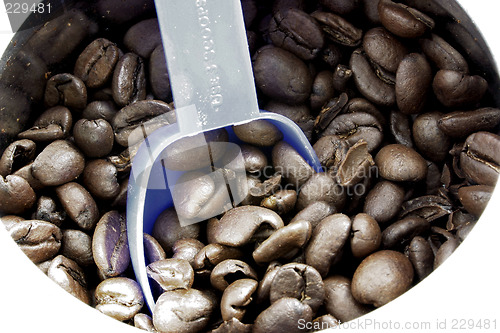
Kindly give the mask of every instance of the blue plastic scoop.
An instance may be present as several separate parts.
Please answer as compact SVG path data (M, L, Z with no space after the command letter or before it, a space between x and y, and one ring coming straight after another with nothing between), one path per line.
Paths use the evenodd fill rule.
M176 109L177 122L160 128L152 133L143 133L145 139L134 158L129 183L127 205L127 217L128 239L132 264L137 280L142 288L145 299L152 312L155 302L146 271L146 262L144 254L143 233L151 233L156 219L161 212L175 205L171 190L180 174L164 169L165 162L161 157L164 149L181 138L192 137L200 133L225 127L231 133L231 126L261 119L269 121L281 130L284 140L291 144L314 169L320 171L321 167L317 157L309 142L299 127L291 120L278 114L259 111L256 94L241 5L239 0L158 0L155 1Z

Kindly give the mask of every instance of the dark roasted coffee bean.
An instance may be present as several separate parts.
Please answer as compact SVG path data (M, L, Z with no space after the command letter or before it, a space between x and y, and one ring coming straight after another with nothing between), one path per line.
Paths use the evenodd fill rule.
M193 288L186 290L176 290L163 293L158 299L155 307L153 311L153 322L157 331L163 333L181 333L200 332L207 326L210 320L212 313L215 312L216 304L212 298L205 293Z
M13 175L20 176L20 177L25 179L32 188L32 189L36 191L44 188L45 186L38 179L34 177L32 170L33 161L16 171Z
M188 261L192 267L194 265L196 256L205 246L203 243L196 239L192 238L187 238L185 239L181 239L174 243L172 250L173 254L172 259L182 259Z
M328 101L334 97L335 91L333 85L333 81L334 77L331 71L326 70L318 73L314 79L312 87L312 91L310 99L311 107L312 110L318 110L322 108Z
M58 74L50 78L46 85L45 96L45 104L49 107L60 105L79 111L83 110L87 104L87 90L85 85L82 80L77 77L67 73L62 74Z
M22 177L15 175L9 175L4 178L4 177L0 175L0 212L3 214L22 214L33 206L36 201L36 195L29 183Z
M415 273L419 280L421 281L431 273L433 269L434 255L430 246L428 242L424 238L420 236L415 236L411 241L408 250L408 257L412 263L415 270Z
M375 162L379 169L380 175L387 180L396 181L414 181L412 182L423 180L427 174L427 164L423 157L414 150L399 144L394 144L383 147L375 157Z
M47 110L38 118L30 129L19 133L18 137L24 139L28 139L36 141L51 141L65 138L69 135L72 125L72 114L68 108L61 106L56 106Z
M386 180L382 180L375 185L373 189L371 189L366 198L363 211L375 219L379 223L383 224L389 221L396 216L400 209L401 205L404 201L405 195L405 190L399 185Z
M201 227L197 224L193 224L185 226L181 226L176 213L174 209L167 209L159 215L153 228L152 235L161 245L167 254L171 253L173 245L180 239L187 238L197 238Z
M368 150L368 143L362 139L350 147L345 156L339 164L336 176L338 183L342 186L354 186L360 182L369 175L370 169L374 164L373 159Z
M215 329L209 332L211 333L252 333L253 329L253 324L246 324L233 317L229 321L225 321L221 324Z
M482 131L490 131L500 124L500 109L488 107L484 107L473 111L458 111L445 114L438 121L438 127L447 135L454 138L464 138L475 132Z
M112 84L113 98L117 105L124 106L140 100L144 100L146 96L146 89L145 66L142 58L133 53L128 53L121 57L116 66L113 75Z
M396 78L395 89L397 106L402 113L409 114L414 114L421 113L426 106L433 77L431 68L425 57L418 53L410 53L403 58L399 64L396 74Z
M434 28L435 23L433 19L421 12L413 8L403 4L393 2L389 0L380 0L378 7L379 15L381 22L386 29L398 36L405 38L414 38L419 37L428 31Z
M35 156L36 145L33 141L26 139L15 141L8 146L3 152L0 159L0 176L5 177L15 172L19 168L27 164L33 160Z
M415 215L424 218L429 222L431 222L439 218L451 213L452 207L450 201L440 196L436 195L424 195L426 196L417 197L409 200L405 202L401 205L400 217Z
M210 275L210 282L212 286L216 289L220 291L224 291L231 283L239 279L246 278L257 279L257 274L254 269L245 262L240 260L232 259L226 259L215 266Z
M132 26L125 34L123 42L128 49L133 52L137 54L143 58L149 58L151 54L156 47L161 44L161 38L160 31L157 19L154 18L141 21Z
M403 219L393 223L384 230L382 234L382 243L385 248L401 248L404 246L416 236L420 235L430 228L429 222L423 218L416 216L410 216Z
M296 263L289 263L279 268L272 282L270 290L270 302L275 303L276 301L285 297L292 297L297 299L312 308L313 313L316 313L323 302L325 293L322 278L318 271L312 267L304 264Z
M400 63L408 52L405 46L393 35L385 29L381 27L377 27L366 32L363 38L363 49L371 60L390 72L395 73L397 70Z
M81 119L74 124L73 133L76 145L78 146L87 157L96 158L102 157L108 155L112 150L114 142L114 135L112 127L106 120L102 119L94 120Z
M322 219L336 212L333 206L323 201L317 201L311 203L297 213L292 219L289 223L297 221L304 220L310 222L313 230L317 226Z
M67 215L65 211L59 208L53 198L45 196L42 196L38 199L36 212L32 215L34 219L43 220L54 224L60 227L63 222L66 218Z
M279 129L273 124L265 120L255 120L241 125L237 125L233 126L234 132L238 138L246 143L251 144L258 146L272 146L274 145L283 138L283 135Z
M245 167L246 172L251 173L260 173L268 165L268 161L266 155L262 151L255 147L250 145L242 144L244 145L240 145L241 153L244 159Z
M337 183L337 182L333 177L326 173L314 173L301 188L299 194L296 206L297 209L303 209L310 204L317 201L323 201L335 208L335 211L341 211L345 204L347 195L345 189Z
M102 159L97 159L87 163L83 172L83 183L90 193L99 199L108 200L114 199L118 194L120 190L120 185L117 178L117 171L115 166L111 163Z
M470 135L467 139L463 150L460 155L460 166L466 177L472 183L494 186L500 173L500 136L487 132L478 132Z
M62 239L61 254L68 258L73 260L79 265L85 267L94 264L94 261L92 251L92 240L90 236L83 232L79 230L74 230L68 229L62 231Z
M258 50L253 57L253 69L257 88L259 88L265 95L282 102L289 104L297 104L305 102L309 98L313 80L307 67L303 61L291 53L276 47L267 46Z
M69 293L83 302L90 305L91 301L84 272L78 265L76 262L62 255L59 255L52 260L47 272L47 276Z
M384 250L373 253L363 260L354 273L351 287L354 298L359 302L365 304L372 304L377 308L391 301L405 292L410 288L414 274L412 265L408 258L402 253L390 250Z
M95 228L92 241L92 248L94 260L98 268L108 277L114 277L120 275L128 268L130 261L130 257L127 236L125 216L115 211L110 211L102 216Z
M343 322L346 322L357 318L369 312L371 309L367 306L358 302L353 296L351 290L351 280L346 277L338 275L333 275L324 279L325 297L325 307L328 312Z
M480 101L486 92L488 87L488 84L486 80L480 76L476 75L471 76L457 71L449 70L439 70L435 76L432 85L434 92L437 98L444 106L452 108L461 108L469 106L473 106Z
M240 249L233 247L226 246L219 244L215 243L211 243L207 245L197 253L194 259L193 266L197 274L210 274L211 270L218 264L223 261L227 259L239 259L243 257L243 253Z
M475 185L471 186L461 187L458 191L458 196L460 201L466 210L470 213L476 216L480 216L486 207L490 199L494 189L492 186L480 185Z
M89 192L81 185L75 182L70 182L56 188L56 193L62 206L66 212L69 218L76 222L78 226L84 230L92 230L98 221L99 219L99 210L95 201Z
M398 111L393 110L390 114L389 123L390 127L390 131L396 143L401 144L410 148L413 148L412 132L411 131L410 117Z
M27 255L29 259L35 263L39 263L53 258L60 249L62 236L61 230L53 224L45 221L33 220L22 220L6 225L8 231L13 240L17 243L21 250Z
M233 282L225 289L221 298L221 313L223 321L228 321L234 318L242 321L246 311L246 307L252 302L253 298L252 296L257 289L258 285L258 281L251 279L241 279Z
M442 264L456 249L460 244L457 238L453 235L447 231L441 228L437 227L432 227L431 229L433 233L439 234L446 239L439 247L435 253L434 264L433 266L434 270Z
M415 118L412 131L415 144L418 150L426 157L435 162L441 162L447 157L452 143L449 137L443 132L441 130L438 125L439 121L443 116L443 114L439 112L431 112L422 114Z
M275 211L280 215L284 215L290 212L294 209L297 199L297 190L280 190L263 199L260 204L263 207L265 207Z
M347 46L352 47L358 46L361 42L363 31L359 29L343 18L335 14L327 12L316 11L310 15L318 21L326 36L336 43Z
M157 282L164 291L169 291L179 289L189 289L193 285L194 279L194 271L188 261L181 259L164 259L150 263L146 268L147 273L149 278Z
M291 184L298 189L313 175L314 171L310 166L298 153L291 145L284 141L281 141L273 147L272 154L272 162L275 170L282 175L285 181Z
M430 34L430 37L421 39L419 40L422 50L428 59L435 64L437 68L442 69L451 70L464 73L468 73L469 69L466 61L461 54L442 38L434 34Z
M292 8L286 11L277 11L270 22L269 35L274 45L291 52L303 59L308 60L315 58L323 47L324 41L323 34L320 26L315 19L303 11Z
M313 267L324 277L327 275L331 267L337 263L340 259L342 250L350 235L352 223L350 218L343 214L333 214L323 219L314 230L310 240L305 250L306 262L309 265Z
M382 239L382 234L378 222L374 218L367 214L363 213L358 213L352 220L351 234L350 243L351 251L354 257L359 258L363 258L379 249Z
M311 308L307 305L294 298L285 297L278 300L269 307L259 314L255 321L253 331L255 333L275 333L288 332L290 333L301 332L301 330L297 324L302 322L307 323L313 319L313 314Z
M123 277L118 277L114 278L110 278L103 281L98 285L95 291L95 306L97 310L111 317L121 321L126 321L132 319L142 308L144 304L144 298L140 287L138 283L131 279Z
M156 98L163 101L167 101L171 96L172 92L171 91L169 76L165 58L163 46L162 45L158 45L151 54L149 62L149 81L153 93Z
M352 12L357 9L359 5L359 1L357 0L319 0L320 4L322 5L331 11L332 11L341 15L346 15Z
M57 140L48 145L36 158L32 166L32 170L33 176L39 180L44 186L57 186L74 180L82 173L85 164L85 160L82 153L72 144L68 141L62 140Z
M152 263L157 261L166 259L166 254L164 250L159 243L155 238L148 234L144 233L143 237L145 257L147 263Z
M105 120L110 123L113 119L118 111L116 106L114 102L110 100L102 101L97 100L88 104L87 106L83 111L81 116L83 119L94 120L101 119Z
M74 70L75 76L79 77L84 82L88 88L98 88L103 86L110 80L115 66L118 61L120 54L120 50L115 44L104 38L98 38L88 45L78 58L76 62Z

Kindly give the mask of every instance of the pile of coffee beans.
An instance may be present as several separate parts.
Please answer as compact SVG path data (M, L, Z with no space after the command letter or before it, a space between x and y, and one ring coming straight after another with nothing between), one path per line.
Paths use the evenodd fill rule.
M417 6L418 1L364 0L241 0L260 107L289 117L305 132L320 160L325 172L315 172L271 123L259 121L233 127L244 159L248 194L240 204L213 218L208 212L218 204L218 187L210 177L196 174L196 157L180 154L169 159L187 172L185 178L197 180L181 194L193 200L160 213L151 235L143 234L148 275L159 296L154 311L150 314L130 264L126 225L126 201L131 162L144 138L134 130L143 125L148 132L175 122L170 85L153 1L98 0L89 10L88 3L79 4L34 32L2 70L1 82L2 124L0 171L0 210L2 223L25 254L56 283L83 302L116 319L151 332L282 332L317 331L358 317L388 303L422 280L451 255L473 228L489 200L500 172L500 109L496 108L491 83L484 79L495 75L483 72L472 59L474 50L450 37L448 19L437 6ZM207 135L207 141L228 141L228 132L220 129ZM208 217L203 222L181 227L179 218Z

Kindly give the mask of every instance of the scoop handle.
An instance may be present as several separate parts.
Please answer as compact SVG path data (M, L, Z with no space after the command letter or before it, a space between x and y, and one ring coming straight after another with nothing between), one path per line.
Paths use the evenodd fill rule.
M182 133L211 129L248 121L257 117L259 112L247 40L241 5L239 0L159 0L155 2L167 63L174 101L177 111L177 117ZM195 105L198 118L196 122L189 113L184 114L180 108Z

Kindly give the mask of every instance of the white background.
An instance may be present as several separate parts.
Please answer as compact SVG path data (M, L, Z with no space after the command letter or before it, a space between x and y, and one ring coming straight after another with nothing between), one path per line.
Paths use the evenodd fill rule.
M358 331L362 330L378 332L375 322L382 327L400 327L392 331L426 332L453 332L466 330L452 329L452 325L455 320L472 320L476 322L487 319L491 321L496 320L497 331L500 331L500 278L498 274L500 233L500 191L498 187L480 222L451 258L429 277L405 294L387 305L361 318L357 323L370 326L350 326ZM107 330L125 332L139 332L132 328L106 317L75 299L53 283L26 258L4 230L0 227L0 331L5 332L101 332ZM500 15L500 0L459 0L479 26L499 64L500 62L500 40L498 36ZM4 3L0 1L0 52L4 50L12 36L5 12ZM495 330L466 329L467 331L490 332ZM430 325L431 330L424 330L416 326ZM441 329L446 321L446 329L437 330L439 321ZM418 329L406 329L407 323Z

